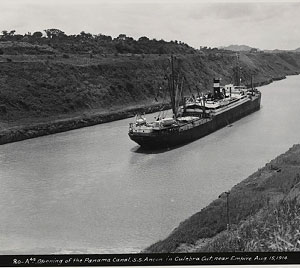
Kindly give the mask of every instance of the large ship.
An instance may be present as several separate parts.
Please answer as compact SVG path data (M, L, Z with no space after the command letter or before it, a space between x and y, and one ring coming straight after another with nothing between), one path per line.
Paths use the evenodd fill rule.
M251 88L247 88L240 84L240 78L235 85L231 84L220 87L220 79L214 79L213 91L207 94L200 94L196 97L185 98L181 98L183 91L183 80L175 79L179 75L174 73L173 60L171 56L171 74L167 77L173 117L158 117L154 122L147 122L145 116L137 115L134 122L129 124L129 137L143 148L161 148L172 147L191 142L211 133L251 113L260 109L261 93L251 84Z

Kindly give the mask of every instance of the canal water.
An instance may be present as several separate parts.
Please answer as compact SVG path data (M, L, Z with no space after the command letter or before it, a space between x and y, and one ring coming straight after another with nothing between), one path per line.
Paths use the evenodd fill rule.
M220 193L229 189L272 159L300 141L300 104L300 76L291 76L284 80L262 87L262 106L260 110L236 122L230 127L226 127L201 139L176 149L158 152L146 153L127 137L128 124L133 119L128 119L0 146L0 254L105 253L121 253L138 252L153 243L166 237L179 223L200 210L218 197Z

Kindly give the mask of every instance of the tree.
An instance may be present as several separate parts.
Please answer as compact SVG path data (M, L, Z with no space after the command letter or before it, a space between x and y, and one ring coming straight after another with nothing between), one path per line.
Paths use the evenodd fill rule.
M93 39L93 35L91 33L87 33L83 31L81 31L79 37L82 39Z
M111 36L107 36L102 34L98 34L96 37L97 40L106 41L112 41L112 37Z
M148 42L149 40L149 38L145 36L143 36L139 38L138 41L141 42Z
M117 40L121 40L125 41L126 39L126 34L119 34L119 37L118 35Z
M35 32L32 34L32 38L33 37L37 39L41 38L43 36L42 32Z
M15 30L12 30L8 32L7 30L3 30L2 33L2 38L7 40L11 40L10 36L11 37L13 37L15 33Z
M44 30L46 34L49 39L62 37L65 36L65 33L62 31L58 29L47 29L45 30Z
M6 30L4 30L2 31L3 37L6 37L8 35L8 31Z

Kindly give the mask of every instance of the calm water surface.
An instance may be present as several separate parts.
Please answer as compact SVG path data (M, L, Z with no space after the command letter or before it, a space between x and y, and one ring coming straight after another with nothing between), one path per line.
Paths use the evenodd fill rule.
M211 202L222 192L229 189L279 154L284 152L294 144L300 142L300 76L293 76L284 80L262 87L262 109L234 123L232 127L227 127L187 145L169 151L146 154L138 150L137 146L127 136L128 124L133 119L128 119L53 135L0 146L0 254L63 253L116 253L137 252L160 239L164 238L181 222Z

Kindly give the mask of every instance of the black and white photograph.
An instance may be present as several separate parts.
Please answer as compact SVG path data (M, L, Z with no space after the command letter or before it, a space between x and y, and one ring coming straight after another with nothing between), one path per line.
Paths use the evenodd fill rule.
M7 258L5 266L142 265L300 264L300 196L300 1L289 1L111 0L0 0L0 257Z

